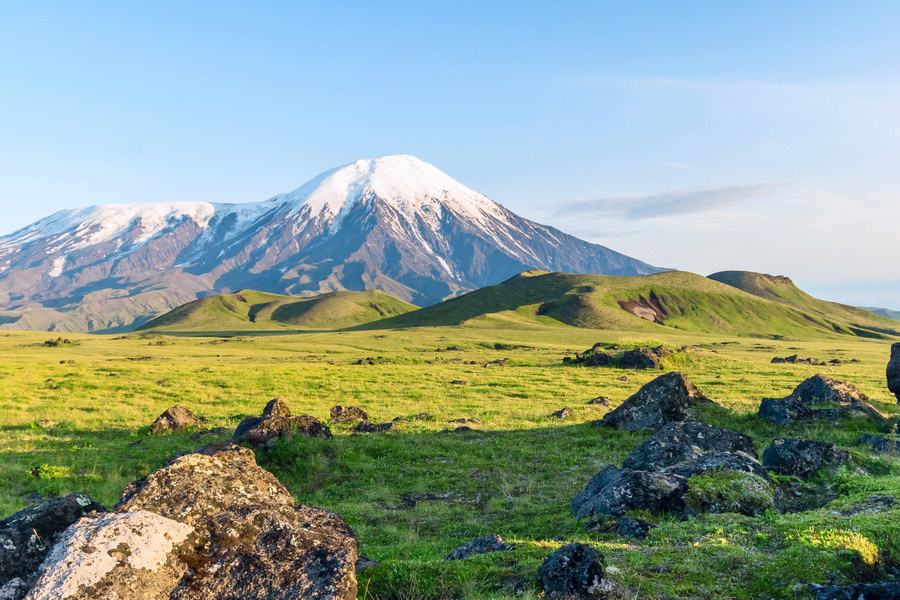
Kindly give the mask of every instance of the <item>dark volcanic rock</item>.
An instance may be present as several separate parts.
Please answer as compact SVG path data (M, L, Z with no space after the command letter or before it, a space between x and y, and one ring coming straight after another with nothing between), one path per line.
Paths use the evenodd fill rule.
M368 421L369 416L362 408L355 406L348 406L336 405L331 408L330 412L330 416L332 423L336 423L350 421Z
M571 410L568 408L563 408L559 410L554 412L549 416L559 419L568 418L571 414Z
M175 405L162 413L154 422L150 428L150 433L154 435L160 434L166 431L176 431L191 427L198 427L203 425L205 419L198 417L188 409L180 405Z
M446 560L456 560L468 558L474 555L494 552L515 550L515 546L504 542L500 536L492 533L480 538L476 538L456 548L443 558Z
M587 404L592 405L596 405L609 406L609 398L602 396L598 396L588 401Z
M822 402L834 402L842 404L857 402L866 402L870 399L855 384L841 382L829 377L818 374L804 381L795 388L791 395L805 404L812 404Z
M848 452L837 448L831 443L794 438L774 439L763 452L762 463L765 468L778 475L792 475L804 478L827 466L835 465L847 462L850 457Z
M147 511L195 528L193 553L182 558L192 567L182 579L172 581L170 600L199 600L230 599L287 600L296 598L347 600L356 599L356 579L357 543L352 531L340 517L322 510L295 504L291 495L273 475L257 466L252 450L235 448L209 454L191 453L177 458L167 466L126 488L116 508L121 511ZM122 597L130 597L126 591L122 589Z
M801 421L813 420L816 416L815 412L793 396L788 396L783 398L763 398L758 411L758 417L766 420L774 424L788 424Z
M660 356L653 351L643 348L639 348L625 352L621 358L620 365L622 368L635 369L654 369L659 367L660 361Z
M893 455L895 456L900 455L900 440L895 440L882 436L870 434L864 434L858 438L857 443L871 446L875 452L882 454Z
M637 539L644 539L656 525L645 520L624 516L614 518L608 517L603 517L593 520L587 524L586 528L588 532L613 533L623 536L633 537Z
M817 365L824 364L823 361L816 359L800 355L793 355L786 357L777 357L772 359L771 363L775 364L782 363L790 363L795 364L799 363Z
M673 466L697 458L706 453L712 452L727 453L743 453L756 460L757 455L751 438L747 435L699 423L683 422L671 422L648 438L629 455L622 464L624 468L647 470L658 470Z
M287 417L291 416L291 411L288 404L280 398L274 398L266 404L262 413L262 416L266 417L271 416L280 416Z
M683 505L682 499L686 488L686 478L678 475L620 468L610 465L601 470L587 485L585 489L571 501L571 512L578 518L603 515L622 516L628 510L647 510L654 514L666 511L681 512Z
M93 512L106 512L106 508L85 495L75 493L62 497L56 498L30 506L0 522L0 589L11 580L18 578L25 583L33 581L35 572L41 564L49 550L63 531L82 517Z
M894 343L891 348L891 352L890 359L887 366L886 373L888 389L892 393L894 393L897 398L898 403L900 403L900 343Z
M537 572L546 597L552 599L564 599L597 598L604 590L603 556L590 546L579 543L570 543L559 548L542 563Z
M645 429L655 430L670 422L696 420L694 410L699 404L712 404L685 376L677 372L671 372L660 376L642 387L638 392L626 400L623 404L604 416L602 420L592 423L595 425L608 426L631 431Z
M291 439L295 436L332 438L332 434L329 428L313 417L306 415L285 417L281 416L259 417L246 417L237 427L232 438L233 444L247 443L255 448L263 449L270 447L281 439Z
M814 586L815 600L900 600L900 582L884 582L878 583L859 584L850 586Z
M352 431L359 434L364 433L381 433L390 430L393 426L395 422L375 423L370 423L366 421L362 421L352 428Z

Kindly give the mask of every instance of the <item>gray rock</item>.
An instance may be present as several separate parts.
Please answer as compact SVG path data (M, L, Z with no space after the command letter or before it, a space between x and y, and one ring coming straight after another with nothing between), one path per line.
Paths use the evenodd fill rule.
M896 456L900 455L900 440L890 439L884 436L869 434L864 434L858 438L857 443L871 446L876 453Z
M900 582L883 582L879 583L860 584L849 586L814 586L815 600L900 600Z
M537 573L547 599L567 599L596 598L602 596L608 587L604 579L603 555L588 545L577 543L570 543L559 548L544 561L538 569Z
M331 423L337 423L351 421L368 421L369 416L364 410L357 406L349 406L335 405L330 410Z
M892 344L890 358L887 366L886 373L887 383L889 391L897 397L898 404L900 404L900 342Z
M700 404L712 404L682 373L672 372L660 376L643 386L637 393L630 397L621 405L605 415L601 420L593 422L594 425L613 427L630 431L646 429L656 430L673 421L690 421L697 420L695 410Z
M277 416L288 417L292 415L289 405L285 401L280 398L274 398L266 404L262 413L262 416Z
M763 398L758 411L758 417L774 424L789 424L804 421L812 420L816 417L816 413L799 400L793 396L789 396L782 398Z
M751 438L747 435L700 423L684 422L673 422L667 424L643 442L624 460L623 467L644 470L658 470L673 466L699 457L708 452L734 453L741 452L755 459L757 454Z
M842 382L820 374L818 374L804 381L795 388L791 395L805 404L812 404L822 402L833 402L842 404L856 402L866 402L870 399L854 384Z
M571 512L577 518L592 516L621 516L630 510L646 510L654 514L665 512L683 512L683 497L686 490L687 478L672 474L620 468L610 465L601 470L587 485L585 489L571 501Z
M52 499L29 507L0 522L0 587L4 586L12 580L19 579L27 583L33 581L37 570L49 550L64 531L82 517L93 512L105 512L106 508L85 495L74 493L66 496ZM18 584L11 584L10 589L16 588Z
M774 439L763 452L762 463L767 470L779 475L791 475L805 478L825 467L838 465L847 462L850 458L849 453L836 447L832 443L794 438Z
M199 427L204 424L205 419L198 417L188 409L180 405L175 405L162 413L154 422L150 428L150 434L157 435L169 431L177 431L192 427Z
M563 408L550 414L551 418L563 419L569 417L571 414L571 410L568 408Z
M267 449L282 439L291 440L294 436L332 438L331 430L315 418L308 415L286 417L282 416L256 417L247 417L237 426L231 441L236 444L245 443L257 449Z
M443 558L446 560L457 560L469 558L474 555L495 552L515 550L515 546L504 542L500 536L492 533L482 537L471 540L456 548Z
M588 401L587 404L592 405L597 405L608 406L609 402L609 398L602 396L598 396Z

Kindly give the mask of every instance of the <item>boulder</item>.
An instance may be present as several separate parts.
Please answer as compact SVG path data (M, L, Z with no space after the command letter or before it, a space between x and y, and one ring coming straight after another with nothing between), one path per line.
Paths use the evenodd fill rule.
M393 428L394 422L376 423L370 423L366 421L362 421L352 428L353 432L358 434L367 433L383 433Z
M280 416L287 417L291 416L291 411L288 404L280 398L274 398L266 404L262 413L262 416Z
M793 396L789 396L782 398L763 398L758 411L758 417L774 424L788 424L803 421L807 421L816 418L816 413L799 400Z
M246 417L236 428L231 441L235 444L246 443L255 448L260 449L269 448L281 439L291 440L294 436L331 438L332 434L329 428L313 417L306 415L290 416Z
M106 508L85 495L74 493L64 497L54 498L25 508L0 522L0 588L17 579L27 586L31 582L50 548L67 528L84 516L94 512L106 512ZM9 585L10 590L20 587L16 582Z
M685 376L677 372L671 372L660 376L643 386L637 393L630 397L621 405L592 424L600 426L607 426L631 431L646 429L655 430L672 421L691 421L696 420L695 408L702 404L712 404Z
M825 467L844 463L850 460L849 453L836 447L832 443L794 438L774 439L763 452L762 461L763 466L769 471L779 475L791 475L805 478Z
M615 357L611 354L604 352L595 352L584 356L579 360L575 361L589 367L593 367L610 366L615 365L616 361Z
M177 431L192 427L199 427L204 424L205 419L198 417L188 409L180 405L175 405L162 413L154 422L150 428L150 434L157 435L169 431Z
M890 357L886 371L887 383L889 391L895 395L900 405L900 342L892 344Z
M790 363L795 364L799 363L806 364L819 365L824 364L821 360L799 355L793 355L786 357L776 357L771 360L771 363L775 364L784 363Z
M609 398L602 396L598 396L588 401L587 404L592 405L597 405L608 406L609 402Z
M117 506L118 511L148 511L194 528L197 547L183 558L191 568L175 587L169 598L176 600L250 599L281 600L308 598L319 600L349 600L357 598L355 567L358 555L356 539L347 524L334 514L318 509L295 504L291 495L274 476L257 465L252 450L234 447L220 451L210 448L204 453L191 453L175 458L169 465L126 487Z
M592 547L581 543L571 543L561 547L551 554L539 567L537 573L546 597L552 599L567 599L596 598L604 593L608 587L604 579L603 556Z
M679 475L621 468L610 465L603 469L589 482L584 490L571 501L571 512L577 518L592 516L621 516L630 510L646 510L654 514L662 512L681 512L683 508L683 496L686 490L686 478Z
M900 440L890 439L884 436L869 434L864 434L858 438L857 443L869 445L877 453L895 456L900 456Z
M366 411L357 406L349 406L335 405L330 410L331 423L337 423L351 421L368 421L369 417Z
M754 475L768 481L770 477L760 462L754 457L741 452L708 452L689 460L667 468L663 472L689 478L712 471L719 471L736 472Z
M684 422L671 422L648 438L631 453L622 463L625 468L645 470L659 470L698 458L703 454L711 452L734 453L741 452L754 459L758 457L751 438L747 435L700 423Z
M118 600L122 598L139 598L143 600L168 600L182 577L186 575L190 567L179 555L190 550L190 544L185 544L194 532L194 527L147 511L138 510L130 512L104 514L93 518L83 518L62 534L49 553L43 565L41 574L28 596L27 600Z
M820 374L818 374L804 381L795 388L791 395L805 404L813 404L823 402L834 402L840 404L845 404L859 402L866 402L870 399L854 384L842 382Z
M752 516L764 514L768 510L776 508L775 491L768 478L754 474L732 470L718 471L714 470L689 478L688 488L685 498L685 506L687 514L713 513L736 513Z
M446 560L456 560L465 559L478 554L503 551L511 551L515 550L515 546L504 542L500 536L492 533L482 537L471 540L456 548L443 558Z
M814 586L815 600L900 600L900 582L883 582L881 583L870 583L847 586Z
M611 533L641 539L646 538L650 531L658 526L645 520L624 516L614 518L602 517L594 520L587 524L586 528L588 532Z
M550 414L550 417L560 419L568 418L571 414L571 410L568 408L563 408Z
M620 366L624 368L640 370L645 369L654 369L659 368L660 362L660 357L654 352L645 348L638 348L624 353L620 362Z

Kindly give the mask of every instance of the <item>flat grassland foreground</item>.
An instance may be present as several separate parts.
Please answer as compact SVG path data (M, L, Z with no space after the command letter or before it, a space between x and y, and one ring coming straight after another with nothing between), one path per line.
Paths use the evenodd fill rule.
M327 423L332 405L359 405L375 424L401 417L388 432L351 436L352 423L331 424L334 439L293 438L257 455L261 465L275 474L300 503L337 512L356 530L362 554L379 564L359 574L360 598L537 598L536 569L553 550L573 540L588 543L603 554L614 598L734 598L806 597L805 583L851 583L880 578L900 556L900 457L878 454L856 441L861 434L879 431L869 420L772 425L755 416L762 397L786 397L800 382L817 373L856 384L886 417L900 414L883 378L891 342L840 336L818 340L767 340L678 333L665 337L570 328L500 329L460 327L221 338L148 335L98 336L71 334L58 347L43 344L58 334L20 332L0 333L0 514L4 517L24 507L29 499L81 491L110 507L128 483L158 469L169 455L224 439L244 416L257 414L273 396L287 400L295 414L309 414ZM683 372L708 397L729 410L715 413L709 424L749 434L759 454L776 437L798 437L832 442L851 453L851 462L809 480L829 487L836 496L822 508L792 514L769 510L755 517L731 513L691 517L639 515L658 524L644 541L614 533L589 532L570 512L570 502L605 465L617 465L650 434L589 426L663 371L563 365L562 358L600 342L619 344L623 350L638 346L690 347L663 361L662 370ZM198 430L151 436L148 427L166 407L181 404L227 432L198 435ZM516 548L449 562L441 559L461 543L494 532ZM843 362L835 365L770 364L773 357L796 354ZM455 419L473 419L471 432L438 433L458 426ZM587 403L598 395L610 398L609 406ZM561 419L549 415L566 406L571 414ZM895 497L894 504L872 501L872 497ZM425 412L431 419L411 418Z

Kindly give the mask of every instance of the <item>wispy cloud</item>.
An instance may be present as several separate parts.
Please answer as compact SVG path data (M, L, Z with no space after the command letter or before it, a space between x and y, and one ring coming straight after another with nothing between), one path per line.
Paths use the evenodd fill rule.
M784 183L766 183L739 186L708 188L697 190L650 195L639 195L610 197L571 203L560 207L556 214L567 214L578 213L588 215L601 215L618 217L628 220L637 220L679 215L696 214L745 203L754 199L769 195L785 187Z

